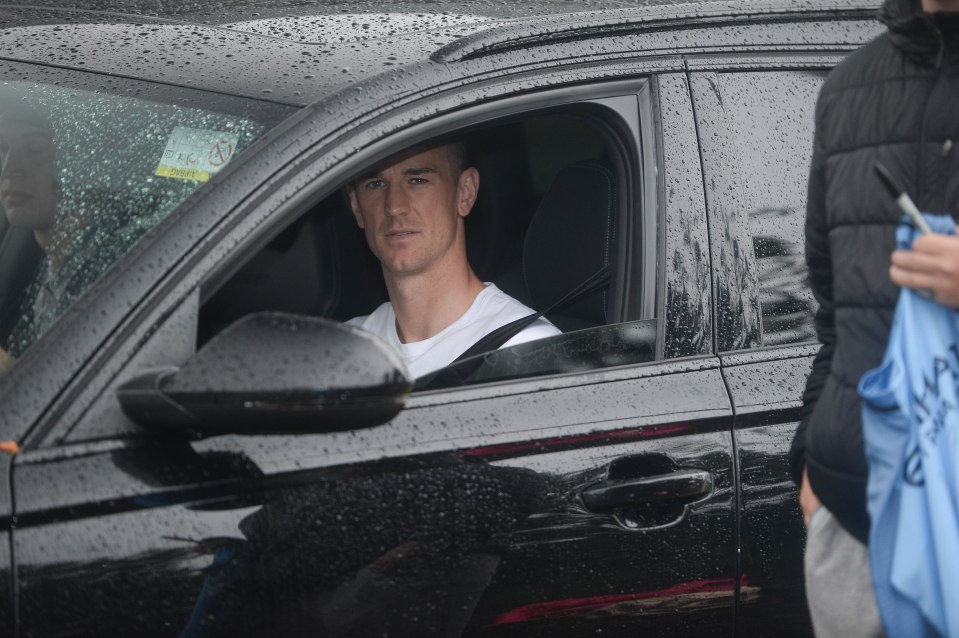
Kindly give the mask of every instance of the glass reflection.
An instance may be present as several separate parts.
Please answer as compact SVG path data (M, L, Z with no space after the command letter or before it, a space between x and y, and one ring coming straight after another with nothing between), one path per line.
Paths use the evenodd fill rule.
M5 371L74 304L89 286L144 234L265 130L264 124L199 109L101 93L28 82L0 82L0 202L4 210L0 232L0 371Z

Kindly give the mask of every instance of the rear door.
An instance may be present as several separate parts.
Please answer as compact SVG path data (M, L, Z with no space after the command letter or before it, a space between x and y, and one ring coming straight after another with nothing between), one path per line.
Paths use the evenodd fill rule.
M798 506L797 489L789 472L788 451L796 428L805 381L818 346L813 323L815 303L808 285L803 249L806 185L811 155L815 101L823 78L839 57L825 54L818 56L790 56L744 61L706 59L689 62L702 150L713 246L720 357L736 414L735 439L739 469L743 595L738 626L743 635L805 636L811 634L803 587L802 558L805 535Z

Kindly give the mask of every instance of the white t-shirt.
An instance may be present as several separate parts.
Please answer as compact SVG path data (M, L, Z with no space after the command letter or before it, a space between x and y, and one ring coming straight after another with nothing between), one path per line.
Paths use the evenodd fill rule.
M370 315L350 319L348 323L374 333L395 348L404 359L414 379L448 365L481 338L497 328L536 312L498 289L495 285L487 283L464 314L453 323L435 335L425 340L402 344L396 332L396 317L390 302L382 304ZM505 343L503 347L560 334L559 330L546 319L540 318Z

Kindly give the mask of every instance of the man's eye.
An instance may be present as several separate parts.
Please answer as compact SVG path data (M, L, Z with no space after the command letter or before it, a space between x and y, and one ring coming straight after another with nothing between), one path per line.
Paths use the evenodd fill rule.
M384 184L383 180L368 180L363 187L367 190L376 190L382 188Z
M424 184L428 183L428 179L421 177L414 177L410 178L410 183L416 185Z

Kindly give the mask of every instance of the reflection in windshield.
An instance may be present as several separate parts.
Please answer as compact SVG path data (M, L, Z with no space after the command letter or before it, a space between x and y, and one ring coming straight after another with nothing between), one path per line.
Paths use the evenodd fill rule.
M25 82L6 82L0 85L0 200L5 214L0 227L0 256L5 266L0 276L0 369L5 370L53 325L103 271L132 246L134 242L255 139L265 129L262 124L197 109Z

